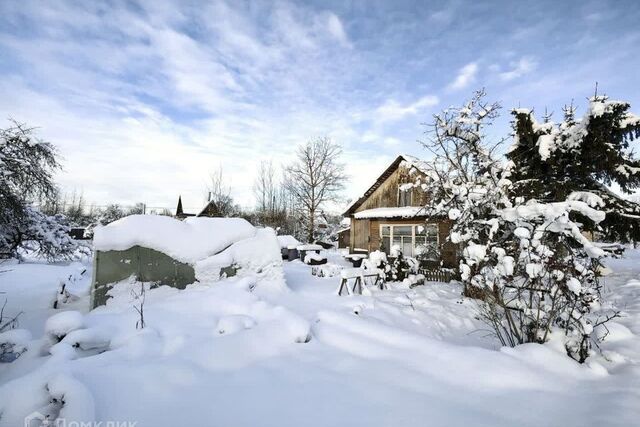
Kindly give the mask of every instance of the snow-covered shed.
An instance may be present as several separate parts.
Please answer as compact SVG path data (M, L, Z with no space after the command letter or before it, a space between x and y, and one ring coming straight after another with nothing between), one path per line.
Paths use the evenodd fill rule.
M242 218L224 218L190 217L182 221L171 217L151 215L132 215L96 229L94 235L94 265L91 298L92 308L105 304L108 297L108 292L113 284L133 276L141 282L154 282L182 289L193 282L217 280L223 275L234 275L238 269L246 268L258 271L268 265L281 263L280 246L272 229L258 229Z

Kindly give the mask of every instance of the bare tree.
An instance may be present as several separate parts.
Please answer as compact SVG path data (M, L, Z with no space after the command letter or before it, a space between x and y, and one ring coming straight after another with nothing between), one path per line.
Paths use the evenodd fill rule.
M277 209L278 199L278 186L276 174L272 161L262 161L260 164L253 188L257 203L257 210L260 212L272 212Z
M293 233L295 229L295 216L290 201L289 193L285 187L282 178L282 174L278 174L271 161L261 161L254 183L254 194L256 201L255 220L258 224L275 228L284 233Z
M340 199L340 193L344 188L347 177L344 171L345 165L339 161L342 150L340 145L333 143L328 137L322 137L308 142L298 147L295 161L286 167L285 186L291 193L300 208L309 241L314 241L315 218L322 205L331 201L336 201Z
M212 171L210 174L210 180L206 188L208 199L209 201L213 201L217 206L221 216L226 217L234 216L238 215L239 209L235 203L231 194L231 186L227 184L222 167L220 166Z

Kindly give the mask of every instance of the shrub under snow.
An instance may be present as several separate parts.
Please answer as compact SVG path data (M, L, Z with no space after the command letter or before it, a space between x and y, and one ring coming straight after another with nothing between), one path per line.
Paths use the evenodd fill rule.
M485 103L483 92L478 92L471 101L459 109L452 108L435 117L433 128L425 145L434 155L426 183L416 182L434 194L426 208L433 217L445 217L452 221L450 240L461 246L460 272L466 295L482 299L481 314L503 345L513 346L529 342L542 343L549 341L552 333L562 341L569 356L583 363L590 353L592 342L596 340L593 328L615 316L615 312L604 314L600 317L593 313L599 308L600 288L597 275L598 259L604 254L582 234L582 225L574 217L586 218L596 224L605 219L605 213L600 211L598 196L585 191L571 194L564 200L547 203L513 195L511 176L515 167L513 163L505 163L493 157L494 147L487 145L484 129L496 116L500 105ZM544 155L546 148L542 144L541 151Z

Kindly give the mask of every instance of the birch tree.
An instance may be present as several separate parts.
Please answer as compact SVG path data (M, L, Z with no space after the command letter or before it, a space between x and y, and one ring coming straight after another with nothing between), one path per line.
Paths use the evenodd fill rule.
M342 153L341 146L333 142L327 137L313 139L298 147L295 160L285 168L286 176L285 185L300 206L302 219L306 230L306 235L309 242L313 242L317 214L325 203L340 200L340 193L344 189L347 176L344 171L345 165L339 160Z

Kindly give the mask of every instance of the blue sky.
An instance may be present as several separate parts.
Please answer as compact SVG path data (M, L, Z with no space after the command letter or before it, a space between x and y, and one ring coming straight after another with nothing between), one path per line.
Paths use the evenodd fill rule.
M146 202L150 206L174 206L177 195L182 193L186 207L200 207L209 171L221 165L239 203L252 205L252 181L260 160L288 163L296 145L314 137L327 135L343 145L351 179L345 196L359 195L398 153L427 156L417 142L433 112L464 101L474 89L485 87L490 99L503 103L503 115L491 132L497 136L509 134L509 108L522 106L559 113L562 105L574 99L582 112L597 80L601 92L629 101L636 112L640 111L640 5L635 1L567 1L333 2L193 2L185 1L103 2L0 1L0 114L40 127L41 136L57 145L65 161L59 180L66 191L83 191L85 198L98 204Z

